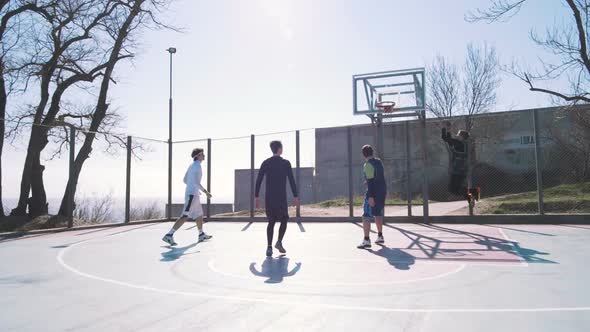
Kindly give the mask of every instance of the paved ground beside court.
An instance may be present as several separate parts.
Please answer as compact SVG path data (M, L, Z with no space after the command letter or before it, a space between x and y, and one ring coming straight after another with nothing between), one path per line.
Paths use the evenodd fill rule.
M362 238L361 225L352 223L293 223L289 227L285 243L288 254L265 258L265 223L208 223L205 228L215 237L210 241L196 244L196 229L189 224L176 234L177 248L167 247L160 239L172 224L167 223L33 235L0 241L0 331L381 331L588 331L590 327L590 288L588 284L590 247L590 225L452 225L390 224L385 227L386 244L367 250L355 249Z

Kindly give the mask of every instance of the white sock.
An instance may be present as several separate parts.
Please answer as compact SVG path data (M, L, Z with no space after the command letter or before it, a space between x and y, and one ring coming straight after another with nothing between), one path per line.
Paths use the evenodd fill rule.
M172 236L175 232L176 230L173 228L171 228L169 232L166 234Z
M199 230L199 235L200 235L204 233L203 230Z

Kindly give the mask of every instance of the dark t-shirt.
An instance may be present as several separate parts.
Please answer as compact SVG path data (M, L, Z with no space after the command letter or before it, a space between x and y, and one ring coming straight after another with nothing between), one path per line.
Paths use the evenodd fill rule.
M266 209L279 210L287 210L288 206L287 202L286 183L288 178L294 197L298 197L297 189L291 165L289 161L284 159L279 156L273 156L263 162L260 168L256 183L255 197L259 197L260 189L264 177L266 177L265 190L265 201Z
M452 137L450 133L445 129L447 128L442 128L442 139L446 142L449 147L451 154L451 161L450 168L451 174L466 176L468 169L467 154L468 156L468 147L466 142Z

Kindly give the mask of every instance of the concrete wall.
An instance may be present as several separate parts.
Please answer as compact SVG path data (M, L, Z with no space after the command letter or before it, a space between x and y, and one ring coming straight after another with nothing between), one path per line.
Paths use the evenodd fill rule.
M235 211L244 211L250 209L250 173L250 169L241 169L239 170L235 170L235 182L234 201ZM301 204L309 204L315 202L314 185L314 168L300 168L300 185L299 192ZM260 197L263 198L265 193L265 179L261 185ZM292 195L290 186L287 183L287 188L288 200L292 200ZM256 169L254 176L257 177L258 173L258 169ZM264 208L264 199L261 199L261 204ZM296 172L294 168L294 176Z
M536 189L534 129L531 110L478 115L474 117L471 133L475 143L472 153L473 161L473 180L475 185L482 187L484 196L504 193L528 191ZM404 197L408 183L413 196L420 195L424 172L423 149L421 142L421 124L417 121L409 121L410 168L409 177L406 168L406 135L404 122L386 123L384 129L385 152L379 157L384 161L390 194ZM347 127L316 129L316 184L318 201L348 196ZM571 158L566 161L562 152L551 136L549 129L558 127L566 131L572 126L571 120L561 108L539 109L539 124L545 172L543 177L549 177L570 172L572 164ZM429 119L426 126L427 136L426 144L428 165L429 189L431 199L440 200L448 200L447 190L449 154L445 144L440 138L441 119ZM375 126L370 125L352 126L353 170L353 186L356 195L362 195L365 189L361 168L364 161L360 151L364 143L375 146L377 134ZM466 120L463 116L450 119L454 131L466 128ZM582 162L576 159L574 163Z

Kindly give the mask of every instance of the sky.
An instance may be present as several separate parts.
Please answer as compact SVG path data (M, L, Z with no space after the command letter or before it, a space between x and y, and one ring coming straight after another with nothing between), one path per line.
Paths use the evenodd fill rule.
M163 16L164 21L183 29L183 33L167 30L146 30L139 37L139 49L133 63L122 63L116 68L117 84L112 86L112 102L126 118L119 131L129 135L166 140L168 135L169 54L165 51L169 46L179 49L173 59L173 141L244 136L301 129L368 123L367 117L353 117L351 79L353 74L427 66L438 53L461 65L468 42L481 43L486 42L496 47L502 62L507 64L513 60L533 63L546 54L529 40L529 32L533 29L541 32L568 19L568 13L561 1L537 0L528 4L521 13L508 22L492 24L465 22L464 15L470 10L488 5L488 0L421 1L339 0L248 0L181 0L175 2ZM249 167L250 137L235 140L213 141L213 174L214 201L230 203L233 199L233 169ZM97 148L81 176L81 194L124 196L125 152L106 156ZM150 143L148 152L141 153L142 160L134 160L132 172L133 197L166 197L167 147L164 143ZM506 73L498 91L497 111L549 106L550 102L546 96L529 92L525 84ZM6 147L3 159L3 188L5 197L16 197L25 151L23 144ZM183 196L182 174L190 161L190 149L207 145L203 142L175 144L174 173L174 197ZM46 184L49 197L62 197L68 168L63 160L46 162ZM294 159L294 133L258 137L256 141L256 164L269 155L267 144L272 139L283 139L287 157ZM303 131L302 136L302 166L313 166L314 152L313 131Z

